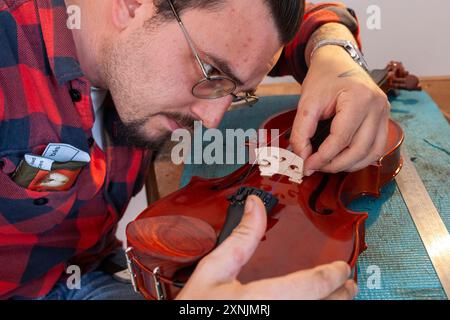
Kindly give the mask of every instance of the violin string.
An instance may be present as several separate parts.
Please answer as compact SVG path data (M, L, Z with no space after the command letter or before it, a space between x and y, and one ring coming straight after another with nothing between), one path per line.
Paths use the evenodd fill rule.
M329 129L328 125L326 125L318 129L314 136L311 139L311 143L320 138L324 132L325 133ZM286 168L280 175L280 176L276 182L276 183L280 182L280 181L286 173L290 168L290 167L294 162L295 158L293 157L290 162ZM287 150L292 152L292 146L290 143L286 149ZM303 176L303 171L302 173L302 178Z
M258 153L255 160L251 165L249 169L244 177L241 181L239 185L239 187L243 185L248 178L252 170L256 164L258 160L259 153ZM284 135L290 130L292 130L292 127L290 127L272 139L268 142L267 142L262 146L259 147L259 149L267 146L273 142L274 140L279 138ZM328 126L324 126L317 131L315 135L311 138L311 142L317 138L314 138L318 136L320 137L324 132L328 130ZM283 177L283 176L294 162L295 158L292 158L290 162L286 168L283 172L278 175L280 175L276 182L276 183L280 182ZM286 149L287 150L292 152L292 146L290 143ZM276 188L272 191L273 193L276 189Z
M258 154L257 152L254 162L251 165L249 169L244 177L241 181L240 185L238 186L242 186L250 175L251 171L257 163L259 155L260 150L258 150ZM287 129L275 137L258 148L259 149L266 147L274 141L287 133L292 128L289 128ZM250 153L249 156L250 158Z

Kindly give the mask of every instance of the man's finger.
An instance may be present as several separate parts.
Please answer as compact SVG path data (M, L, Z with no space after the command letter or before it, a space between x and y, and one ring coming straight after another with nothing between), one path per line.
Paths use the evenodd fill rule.
M345 262L340 261L317 267L313 269L298 271L285 276L257 281L250 283L246 286L247 298L252 299L275 299L298 300L311 300L324 299L343 286L350 276L351 271L349 265Z
M251 257L259 244L261 239L265 233L267 220L265 207L262 202L258 197L251 195L247 199L242 220L227 239L200 262L200 272L211 277L214 282L224 282L233 280L237 275L242 267Z
M345 262L340 261L317 267L313 269L304 271L304 273L295 278L295 273L290 281L297 285L298 290L297 294L301 295L307 293L308 293L308 297L300 297L300 299L314 299L312 300L322 299L328 296L342 286L349 277L351 273L349 265Z
M353 299L356 295L358 291L356 283L352 280L347 280L344 284L344 285L327 297L326 296L325 300L349 300Z
M345 148L349 146L356 131L358 130L362 123L365 115L354 111L354 108L348 106L342 108L336 115L332 122L330 134L320 146L317 152L312 155L305 161L304 168L305 172L321 170L325 166L329 164L331 160L344 150ZM342 103L356 103L354 102L349 102L345 101L340 103L342 107Z
M377 114L371 114L363 122L363 123L354 136L350 146L343 151L333 159L329 164L324 166L321 171L333 173L344 171L346 171L357 163L367 158L371 151L377 136L379 129L379 124L380 116Z
M312 147L310 142L310 138L313 137L320 119L319 106L309 103L306 99L302 99L299 104L298 110L293 124L291 136L290 140L294 153L298 154L301 158L305 159L309 157L312 151Z
M381 123L374 143L371 148L371 151L368 156L347 170L351 172L357 171L368 166L382 157L386 146L387 136L388 138L388 132L389 120L387 119Z

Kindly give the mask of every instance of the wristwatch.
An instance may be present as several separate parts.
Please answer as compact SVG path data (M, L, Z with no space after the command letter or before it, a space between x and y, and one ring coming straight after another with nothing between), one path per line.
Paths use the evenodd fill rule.
M313 58L312 57L316 50L324 46L329 45L334 45L339 46L345 49L356 63L358 63L365 71L369 72L369 68L367 63L362 53L359 49L357 45L356 45L352 42L347 40L331 39L326 39L318 42L313 49L310 57Z

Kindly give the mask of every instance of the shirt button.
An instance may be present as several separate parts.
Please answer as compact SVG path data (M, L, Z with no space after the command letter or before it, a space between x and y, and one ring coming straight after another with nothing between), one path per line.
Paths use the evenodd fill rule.
M34 199L33 203L35 203L33 204L39 206L46 205L48 203L48 199L46 198L37 198L39 199Z
M80 102L82 98L82 96L80 92L78 90L74 89L70 89L69 92L70 95L73 102Z

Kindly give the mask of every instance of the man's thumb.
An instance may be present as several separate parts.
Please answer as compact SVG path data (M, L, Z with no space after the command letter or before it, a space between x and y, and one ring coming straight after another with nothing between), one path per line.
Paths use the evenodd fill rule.
M235 278L244 264L246 264L253 254L259 244L261 239L265 233L267 221L266 211L263 202L257 197L252 195L248 197L245 205L244 214L240 223L226 240L213 251L210 253L209 260L217 272L217 270L222 270L224 278L220 281L225 281Z

